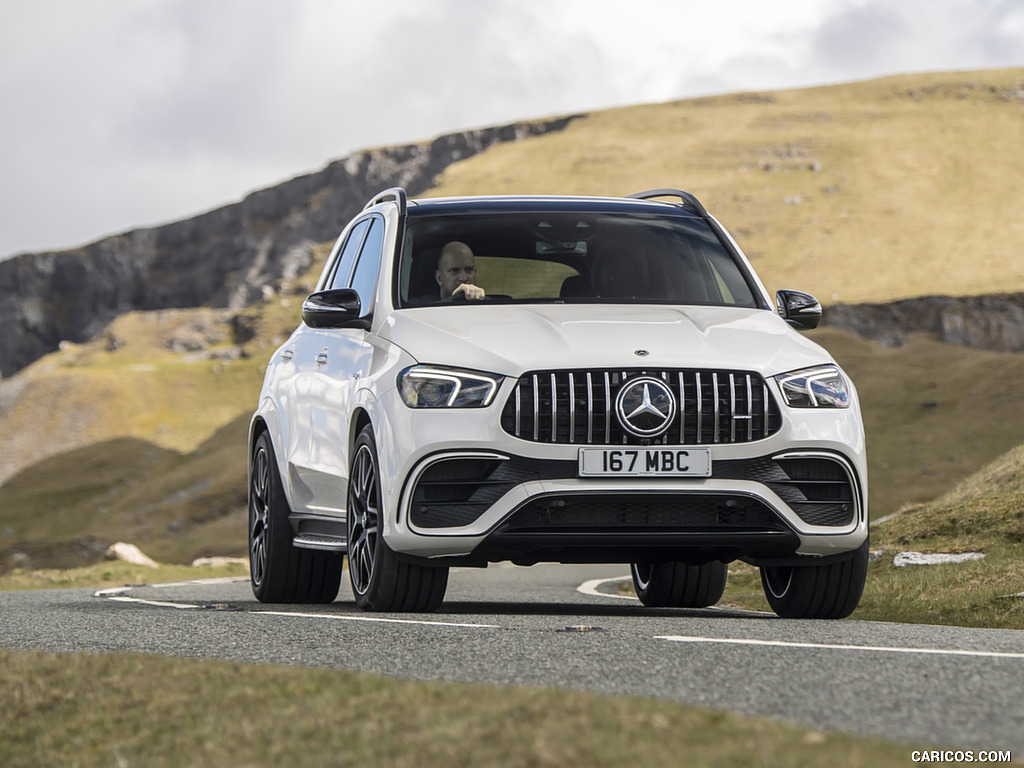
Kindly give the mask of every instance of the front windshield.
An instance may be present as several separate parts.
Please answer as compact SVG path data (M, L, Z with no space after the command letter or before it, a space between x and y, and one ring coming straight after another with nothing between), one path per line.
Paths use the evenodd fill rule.
M460 302L472 291L458 285L466 281L481 287L488 301L522 302L695 304L754 307L758 305L747 276L704 220L679 216L634 215L620 212L611 213L549 212L481 213L409 217L397 276L401 307Z

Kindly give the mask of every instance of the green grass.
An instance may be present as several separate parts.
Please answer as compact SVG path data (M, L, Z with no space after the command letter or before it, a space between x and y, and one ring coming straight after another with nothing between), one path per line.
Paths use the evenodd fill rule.
M831 733L640 698L610 697L550 689L409 682L343 671L290 668L124 655L60 655L0 651L3 681L0 685L0 758L6 768L139 765L150 766L409 766L495 766L532 768L574 766L849 766L903 765L913 747Z
M108 542L125 541L135 544L150 556L162 562L187 563L198 557L246 554L246 474L245 449L249 415L242 414L189 454L179 454L133 438L118 438L55 456L33 465L2 486L5 500L0 525L8 534L0 537L0 549L16 549L25 542L45 542L68 552L75 540L86 536Z

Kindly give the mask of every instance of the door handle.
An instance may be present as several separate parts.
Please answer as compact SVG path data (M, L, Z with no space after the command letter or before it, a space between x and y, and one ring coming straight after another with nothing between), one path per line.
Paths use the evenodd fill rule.
M329 359L327 353L323 351L316 356L315 361L319 367L327 364Z
M285 362L291 361L294 357L295 354L293 349L288 349L283 351L281 355L281 359Z

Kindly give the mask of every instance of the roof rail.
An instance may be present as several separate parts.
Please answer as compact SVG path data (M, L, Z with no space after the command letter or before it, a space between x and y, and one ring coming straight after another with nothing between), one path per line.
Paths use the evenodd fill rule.
M683 207L688 209L696 213L702 217L707 218L709 215L704 207L693 194L682 190L669 188L664 188L635 193L627 196L630 198L646 200L661 197L677 197L681 199Z
M403 187L392 187L381 192L368 201L364 207L365 210L383 202L393 201L397 203L399 208L399 215L405 216L407 207L407 194Z

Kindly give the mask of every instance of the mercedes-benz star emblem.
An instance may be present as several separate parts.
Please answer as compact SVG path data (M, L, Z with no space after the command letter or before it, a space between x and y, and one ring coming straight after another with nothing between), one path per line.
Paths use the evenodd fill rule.
M635 436L649 438L659 436L667 430L676 414L676 400L670 388L661 380L651 377L638 377L627 382L621 389L616 399L616 412L619 422L626 431Z

